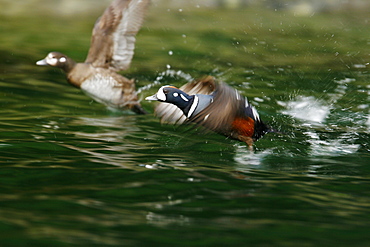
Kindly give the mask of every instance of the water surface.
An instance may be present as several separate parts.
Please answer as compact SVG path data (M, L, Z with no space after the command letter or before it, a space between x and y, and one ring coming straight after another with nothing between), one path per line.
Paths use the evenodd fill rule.
M162 85L171 84L177 86L207 74L213 75L236 88L256 106L264 120L285 134L268 134L255 144L255 152L250 152L245 144L214 134L206 134L183 127L161 125L154 115L139 116L126 112L114 112L95 102L76 89L67 85L62 72L52 68L36 67L35 62L54 50L60 51L79 61L83 61L88 49L92 25L98 15L58 16L32 11L26 16L0 16L0 87L0 120L0 245L7 246L232 246L369 246L370 207L369 156L370 131L368 55L370 40L367 13L323 13L311 16L298 16L282 11L243 9L168 8L154 4L137 39L136 52L131 69L124 73L128 78L137 78L141 98L151 95ZM144 108L153 113L154 104L142 101Z

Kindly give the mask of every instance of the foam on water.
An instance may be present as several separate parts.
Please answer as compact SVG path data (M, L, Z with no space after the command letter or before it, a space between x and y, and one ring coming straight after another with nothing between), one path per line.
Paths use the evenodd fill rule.
M319 100L312 96L297 96L295 100L287 102L283 102L279 101L278 104L283 106L287 109L282 111L282 113L293 117L302 120L312 122L322 123L326 119L330 112L330 106L325 104L325 102Z
M236 153L234 157L234 161L236 161L240 166L241 164L243 169L246 166L256 166L260 165L263 161L264 157L265 157L273 153L272 149L267 149L260 152L255 152L251 151L243 145L236 145Z
M352 142L357 139L357 138L349 133L342 133L339 137L334 139L324 140L316 133L312 131L308 131L303 133L309 137L308 141L311 145L310 150L310 156L338 156L342 155L351 154L357 152L361 145L350 143Z
M328 118L330 111L336 108L335 106L338 101L347 93L348 89L348 84L357 81L352 78L343 78L345 79L335 80L334 79L335 87L332 93L322 93L329 96L329 99L327 100L318 99L313 96L304 96L300 95L295 97L293 100L286 102L278 101L277 103L282 106L286 108L282 113L304 121L320 123L324 122Z

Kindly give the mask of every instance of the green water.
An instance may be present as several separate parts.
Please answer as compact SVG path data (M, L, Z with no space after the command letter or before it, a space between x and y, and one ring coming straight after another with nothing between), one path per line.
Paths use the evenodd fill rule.
M76 17L59 17L30 11L28 16L4 16L0 17L0 234L0 246L335 246L370 246L370 210L370 148L369 75L368 71L370 35L369 16L367 12L323 13L308 17L299 17L283 11L244 9L238 10L185 8L181 11L153 5L143 28L137 38L136 53L130 70L124 73L129 78L136 78L142 98L154 93L160 85L172 84L178 86L192 79L208 74L214 75L236 88L256 106L262 118L286 134L269 134L255 144L255 153L249 152L245 144L214 134L207 134L181 127L162 125L153 115L139 116L128 113L111 112L67 84L60 70L35 66L35 62L54 50L64 52L78 61L83 61L88 49L91 29L97 15L80 15ZM153 113L154 104L142 101L144 108Z

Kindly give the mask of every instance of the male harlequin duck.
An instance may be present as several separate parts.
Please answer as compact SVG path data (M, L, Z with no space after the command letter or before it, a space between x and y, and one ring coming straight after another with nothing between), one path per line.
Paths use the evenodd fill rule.
M77 63L70 58L63 54L58 52L50 52L45 59L38 61L36 65L48 65L60 68L66 73L68 83L80 89L97 101L111 107L121 109L130 109L139 114L146 114L145 110L141 106L136 95L134 80L130 80L115 72L127 69L131 62L134 53L135 39L135 35L139 30L143 21L145 12L149 4L150 0L114 0L97 21L93 30L91 44L87 57L84 63Z
M187 120L208 129L231 138L245 142L251 149L254 141L260 138L265 134L272 131L269 126L262 122L256 109L250 104L246 98L240 95L238 91L223 83L215 81L213 77L209 76L201 80L188 83L183 86L179 89L172 86L162 86L155 95L147 97L146 100L155 100L166 103L159 104L156 109L156 115L160 117L162 122L176 123L180 124Z

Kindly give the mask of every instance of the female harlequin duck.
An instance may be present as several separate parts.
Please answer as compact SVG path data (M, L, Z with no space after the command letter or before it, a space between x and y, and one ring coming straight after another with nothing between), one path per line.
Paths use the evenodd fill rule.
M115 72L127 69L131 62L134 53L135 39L135 35L139 30L143 21L145 12L149 4L150 0L115 0L110 5L96 23L93 30L91 44L87 58L84 63L77 63L70 58L63 54L58 52L50 52L45 59L38 61L36 65L48 65L60 68L66 73L68 83L80 89L97 101L111 107L121 109L130 109L139 114L144 114L146 113L139 103L135 89L135 85L134 80L130 80Z
M217 83L214 78L209 76L204 79L186 84L179 89L171 86L162 86L155 95L147 97L146 100L155 100L165 102L158 105L156 109L156 115L160 117L162 122L167 122L176 124L180 124L187 120L201 126L228 137L245 142L251 149L253 142L261 138L265 133L273 131L268 126L262 122L256 109L250 104L246 98L242 96L234 89L223 83Z

